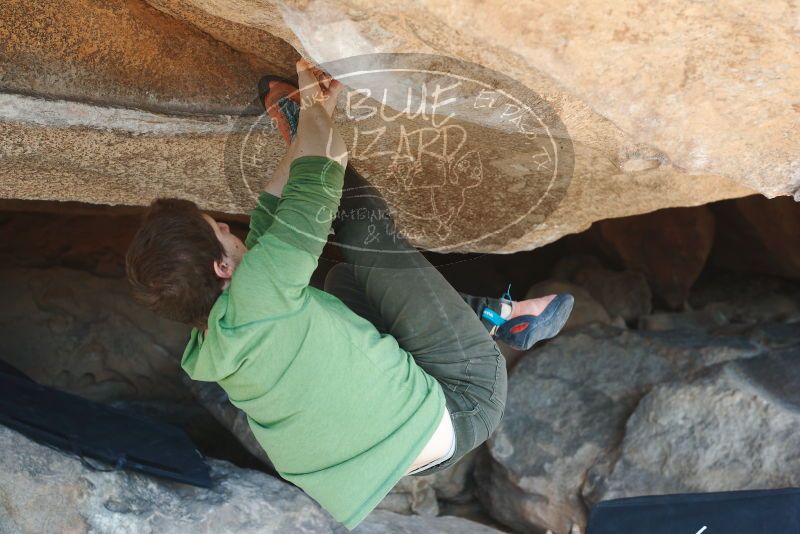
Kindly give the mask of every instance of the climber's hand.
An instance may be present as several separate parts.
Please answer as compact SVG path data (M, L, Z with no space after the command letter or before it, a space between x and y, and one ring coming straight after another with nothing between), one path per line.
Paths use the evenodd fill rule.
M300 91L301 105L305 107L318 103L322 106L329 118L335 109L339 93L341 92L343 85L321 69L315 66L302 57L296 64Z
M343 86L338 82L302 58L297 64L298 80L301 102L297 133L290 149L293 159L307 155L328 157L340 163L344 168L347 164L348 155L347 147L332 119L332 113L336 105L336 100Z

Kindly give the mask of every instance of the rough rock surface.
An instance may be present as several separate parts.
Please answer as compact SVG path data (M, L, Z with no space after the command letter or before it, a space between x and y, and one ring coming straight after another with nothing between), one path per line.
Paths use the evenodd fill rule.
M797 238L800 233L800 205L788 198L778 198L770 200L760 196L752 196L719 203L712 207L718 226L717 238L709 262L724 269L751 273L755 272L800 280L800 242Z
M0 310L0 336L4 340L2 358L38 382L95 400L103 401L127 399L144 400L189 400L190 394L180 381L179 357L188 338L188 326L160 319L131 300L127 283L123 280L97 277L82 271L58 267L50 269L20 268L1 269L0 292L4 298L4 304Z
M92 203L142 205L160 194L191 198L206 209L243 214L253 206L255 192L284 148L274 131L258 149L258 178L244 183L231 176L226 144L246 136L236 116L255 114L253 87L261 72L289 73L298 50L320 61L373 52L422 52L464 59L503 73L534 91L560 119L571 142L575 162L570 184L551 212L502 240L459 245L458 250L509 252L533 248L586 228L596 220L647 212L669 206L691 206L759 191L768 195L793 194L798 188L796 75L796 40L790 37L797 7L782 3L744 8L732 0L719 7L697 6L676 0L654 6L637 1L608 11L597 1L576 10L573 2L518 3L513 8L428 2L300 2L256 0L120 0L99 4L85 0L69 0L56 6L13 0L0 6L0 130L1 198L76 200ZM510 153L477 199L513 204L523 186ZM379 175L383 165L364 163L360 167L402 211L426 211L423 200L393 191L391 178ZM496 222L480 203L462 210L456 218L459 230ZM509 144L503 132L484 127L478 132L486 148L499 154ZM430 228L442 221L408 222L420 247L437 245ZM674 39L678 19L688 24L684 39ZM721 95L725 105L715 106L711 95ZM666 17L670 24L651 24Z
M115 0L99 3L88 0L66 0L57 4L32 5L22 0L8 0L0 8L0 31L4 44L0 60L4 92L36 95L52 100L88 102L98 106L109 105L167 113L234 114L239 112L241 102L253 99L249 85L262 71L274 70L283 75L290 74L291 59L298 55L288 44L267 34L261 36L270 41L261 43L271 54L258 56L241 53L191 25L165 15L144 2ZM16 109L17 114L34 110Z
M310 533L326 532L347 533L346 529L300 490L276 478L258 471L238 468L226 462L211 460L213 488L205 489L161 480L127 471L102 472L86 469L78 459L55 449L36 444L15 431L0 426L0 448L4 451L0 463L0 532L11 534L39 534L45 532L67 532L71 534L137 532L204 533ZM381 510L372 513L353 533L482 533L499 532L492 528L460 518L404 516Z
M572 283L555 280L546 280L533 285L526 294L525 298L536 298L545 295L566 292L572 294L575 299L572 312L562 331L569 331L586 324L595 323L611 324L611 318L605 307L594 298L587 289Z
M498 520L519 530L550 529L559 533L567 533L573 525L584 526L588 507L581 494L588 472L599 464L613 463L614 452L625 435L625 423L643 395L657 384L694 375L708 366L759 355L761 348L743 336L711 336L705 333L684 331L658 332L637 332L594 324L556 338L540 349L535 349L520 360L510 377L506 415L489 443L490 461L478 465L476 489L484 504Z
M553 276L560 279L566 280L585 288L597 302L603 306L611 317L621 316L625 321L633 321L640 316L648 314L652 307L652 294L646 278L641 272L629 270L617 271L606 268L598 259L589 255L582 254L565 257L558 261L553 270Z
M641 400L626 424L625 435L618 452L619 458L607 473L608 464L601 463L589 473L584 493L588 501L638 495L794 487L800 484L800 459L796 453L800 444L800 375L797 364L800 346L765 356L722 366L709 375L689 381L663 384L655 388Z
M637 216L602 221L593 226L592 230L601 245L624 266L644 274L655 296L672 308L679 308L687 299L692 286L702 272L712 248L715 231L715 220L709 208L705 206L664 210Z
M606 269L587 269L578 272L574 282L586 288L603 305L610 315L622 317L626 321L634 321L640 316L650 312L652 304L652 295L646 279L642 273L635 271L613 271Z
M799 201L800 171L797 151L800 125L797 89L800 84L800 41L797 36L800 6L789 0L756 4L735 0L706 3L678 0L654 3L643 0L625 0L611 4L602 0L525 0L512 5L472 0L465 3L424 3L452 27L469 32L489 44L509 50L530 65L547 74L639 142L656 148L676 166L692 174L710 173L728 176L769 196L792 193ZM622 164L623 168L641 168L655 161L645 156Z
M693 291L689 301L691 306L705 313L724 317L725 322L753 325L778 322L793 323L800 321L800 290L797 285L779 278L762 276L729 274L716 275L713 280L700 284Z
M794 193L800 185L796 155L796 120L797 54L787 62L784 50L798 51L796 20L798 7L789 1L754 8L734 0L702 7L680 0L653 5L641 0L629 0L612 8L600 0L589 2L568 1L518 2L512 7L477 1L457 3L420 1L412 2L289 2L257 0L150 0L151 4L213 32L216 37L228 43L240 29L260 28L281 38L320 61L375 51L407 52L428 49L488 65L496 69L531 70L538 86L554 82L589 103L588 107L633 134L640 147L631 146L619 164L624 171L650 170L671 159L694 174L708 173L734 177L771 196ZM682 39L676 40L674 27L680 27ZM724 107L718 106L717 93L724 100ZM245 50L252 53L256 47L245 45Z
M641 330L659 331L680 330L697 330L706 331L724 325L728 322L727 318L721 311L712 309L707 310L683 312L681 313L671 313L669 312L652 314L639 317L637 324L637 328Z
M0 258L3 268L14 267L32 267L41 268L60 266L83 270L104 278L121 278L125 277L124 256L141 218L134 215L82 214L14 212L9 210L0 212ZM14 201L18 210L21 201ZM91 239L86 239L86 235L91 235ZM114 211L120 208L107 208Z

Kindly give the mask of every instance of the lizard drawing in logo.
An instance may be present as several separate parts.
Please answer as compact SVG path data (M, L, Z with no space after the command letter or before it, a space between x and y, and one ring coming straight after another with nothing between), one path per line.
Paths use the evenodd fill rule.
M396 155L389 167L389 173L392 178L386 188L395 198L413 195L417 202L405 202L393 207L406 217L418 221L414 226L421 229L417 235L422 238L430 232L434 233L439 240L445 240L451 233L459 215L467 200L466 194L468 190L479 186L483 179L483 169L480 154L475 150L470 150L461 155L448 155L423 153L415 157L407 155ZM416 207L413 212L403 209L402 205Z

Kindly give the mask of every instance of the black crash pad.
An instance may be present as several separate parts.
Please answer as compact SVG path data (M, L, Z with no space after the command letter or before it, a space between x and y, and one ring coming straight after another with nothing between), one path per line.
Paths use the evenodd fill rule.
M638 497L601 501L592 508L586 534L766 534L770 533L791 534L800 534L800 488L683 494Z
M48 387L37 384L4 362L0 369L0 423L17 431L38 442L48 444L78 455L81 459L92 458L109 464L113 468L124 468L202 487L211 487L212 483L208 466L186 433L177 427L138 416Z

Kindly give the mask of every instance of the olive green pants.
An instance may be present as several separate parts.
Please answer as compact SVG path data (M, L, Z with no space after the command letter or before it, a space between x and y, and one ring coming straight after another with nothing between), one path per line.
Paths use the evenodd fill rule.
M373 323L380 332L390 334L396 338L400 346L412 354L417 364L441 384L452 420L456 438L455 452L450 459L414 475L426 475L449 467L488 438L499 424L504 412L507 388L506 361L488 331L492 325L479 317L484 305L500 312L499 299L473 296L457 292L425 257L398 234L384 201L379 192L348 166L339 210L333 222L335 236L345 261L330 269L325 281L325 290L341 299L351 310Z

